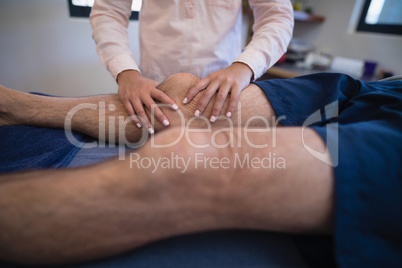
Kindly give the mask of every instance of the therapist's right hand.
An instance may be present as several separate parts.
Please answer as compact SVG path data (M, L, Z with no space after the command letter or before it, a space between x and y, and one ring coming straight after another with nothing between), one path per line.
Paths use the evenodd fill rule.
M156 88L159 83L141 75L138 71L132 70L125 70L117 75L118 90L118 94L128 114L140 129L143 124L151 135L154 133L154 128L151 124L145 109L148 109L163 126L167 126L170 124L168 119L156 104L155 101L156 100L163 104L168 104L172 105L172 109L177 109L176 103L162 91Z

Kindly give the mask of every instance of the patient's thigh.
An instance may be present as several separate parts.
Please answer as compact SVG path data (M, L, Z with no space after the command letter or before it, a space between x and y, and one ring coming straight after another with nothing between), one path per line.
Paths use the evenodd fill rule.
M273 108L269 100L263 90L261 90L258 86L254 84L250 84L247 88L242 91L240 96L238 106L234 114L233 120L237 120L241 126L267 127L267 122L271 128L276 122L277 118ZM264 117L267 121L262 120Z
M256 84L251 84L242 91L239 97L237 105L235 110L230 118L225 115L229 101L229 96L225 101L221 113L216 122L212 124L215 127L239 126L258 127L270 127L276 123L276 115L270 102L264 92ZM172 126L181 126L186 123L191 119L192 120L191 127L209 127L208 121L210 117L215 99L215 95L211 100L202 114L199 119L193 119L197 104L202 95L202 92L196 95L190 103L186 104L182 103L186 93L194 83L194 80L189 81L188 76L183 84L182 76L175 76L170 79L168 84L161 86L160 90L164 92L174 100L179 107L179 112L173 111L171 109L162 107L163 112L168 116ZM156 129L163 129L163 127L156 121Z

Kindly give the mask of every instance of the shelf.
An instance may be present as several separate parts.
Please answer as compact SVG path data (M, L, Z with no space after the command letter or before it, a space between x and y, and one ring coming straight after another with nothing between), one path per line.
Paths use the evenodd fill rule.
M322 72L323 71L315 70L310 70L298 68L293 65L295 64L288 63L284 63L282 64L276 65L267 70L266 75L267 75L271 78L277 78L286 79L309 74L320 72Z
M309 14L305 12L299 11L294 11L294 17L295 21L313 22L321 23L325 21L325 18L322 16Z
M267 71L264 75L269 76L270 77L265 77L265 79L272 78L277 78L286 79L304 75L312 74L322 72L327 72L330 70L303 69L305 68L296 67L295 64L286 62L279 64L275 65L269 69Z
M328 73L333 72L332 70L328 69L323 70L311 69L305 69L297 67L292 63L288 63L286 62L281 64L275 65L269 69L267 71L259 80L272 79L287 79L299 76L312 74L317 73L323 73L321 72ZM362 81L376 81L377 77L373 75L364 75L366 76L359 77L355 77L355 79L358 79Z

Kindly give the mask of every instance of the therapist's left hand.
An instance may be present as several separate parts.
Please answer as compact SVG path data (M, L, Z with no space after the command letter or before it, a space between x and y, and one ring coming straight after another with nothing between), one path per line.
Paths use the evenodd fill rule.
M218 93L215 100L211 114L210 121L213 123L220 114L226 99L230 92L230 100L225 115L229 117L231 116L235 109L238 101L239 96L242 90L248 86L253 76L253 72L245 63L236 62L226 68L212 73L195 84L187 93L183 103L186 104L190 102L200 91L204 90L200 99L196 107L195 116L201 115L213 96Z

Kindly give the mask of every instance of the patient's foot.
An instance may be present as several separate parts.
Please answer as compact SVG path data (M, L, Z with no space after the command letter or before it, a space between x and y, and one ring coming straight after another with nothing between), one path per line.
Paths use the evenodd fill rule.
M13 108L11 107L15 106L16 100L15 96L16 92L5 87L0 85L0 126L9 125L17 125L18 123L15 117L12 112Z

